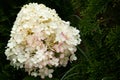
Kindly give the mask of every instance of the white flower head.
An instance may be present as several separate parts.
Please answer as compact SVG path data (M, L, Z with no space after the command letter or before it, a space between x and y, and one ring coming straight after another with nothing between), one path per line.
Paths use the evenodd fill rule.
M75 28L71 26L70 27L70 22L63 21L58 15L54 9L51 9L47 7L43 4L31 3L24 5L18 14L15 22L12 29L11 33L10 37L11 36L10 40L8 41L7 48L5 52L7 59L11 61L11 65L12 65L18 68L25 68L25 72L26 71L31 75L36 77L37 76L41 76L39 77L44 78L47 76L50 78L52 78L52 74L54 70L54 67L64 66L65 67L69 61L77 60L77 57L75 56L76 48L77 45L80 44L81 41L79 33L80 31Z

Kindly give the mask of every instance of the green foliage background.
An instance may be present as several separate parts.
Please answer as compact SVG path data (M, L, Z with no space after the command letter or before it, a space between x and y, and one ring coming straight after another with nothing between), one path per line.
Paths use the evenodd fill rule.
M30 76L22 69L17 70L17 69L9 65L9 61L6 60L6 57L4 53L6 44L10 37L10 32L14 22L17 14L20 10L23 5L32 2L42 3L51 8L54 8L62 19L68 21L70 21L72 26L74 26L79 29L81 33L80 33L82 41L82 43L77 47L78 49L76 53L78 60L68 64L66 68L60 67L61 68L56 68L54 73L53 74L54 78L50 79L46 77L44 80L120 80L120 21L120 0L1 0L0 3L0 80L43 80L39 78L41 77L32 77Z

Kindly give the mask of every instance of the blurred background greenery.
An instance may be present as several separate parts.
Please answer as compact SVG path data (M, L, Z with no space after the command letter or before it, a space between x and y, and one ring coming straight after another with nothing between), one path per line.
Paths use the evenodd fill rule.
M17 69L9 65L9 61L6 60L6 57L4 53L6 44L10 37L10 32L18 12L20 11L21 7L25 4L32 2L42 3L46 5L46 6L56 10L59 15L63 20L72 22L71 23L71 25L79 29L82 41L82 43L77 47L78 49L76 53L78 60L68 64L67 67L63 68L63 67L56 68L54 73L53 74L54 78L50 79L46 77L44 80L120 80L120 0L1 0L0 3L0 80L43 80L39 78L41 77L32 77L30 76L22 69L17 70Z

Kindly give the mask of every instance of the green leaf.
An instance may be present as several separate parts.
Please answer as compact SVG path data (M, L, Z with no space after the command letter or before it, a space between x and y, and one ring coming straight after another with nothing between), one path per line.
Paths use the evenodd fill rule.
M60 80L64 80L64 78L66 78L69 73L77 67L80 66L78 65L80 64L76 65L67 71Z

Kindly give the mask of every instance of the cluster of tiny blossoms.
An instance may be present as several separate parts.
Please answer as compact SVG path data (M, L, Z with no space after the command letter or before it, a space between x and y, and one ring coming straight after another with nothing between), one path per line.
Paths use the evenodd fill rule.
M51 9L42 4L33 3L29 3L29 4L23 6L21 10L18 14L15 22L12 29L11 33L10 37L11 36L10 40L8 41L7 48L5 52L6 55L8 60L12 61L11 62L10 64L18 68L24 68L30 75L35 76L41 76L41 78L45 78L45 76L49 76L47 77L52 78L52 74L54 70L54 67L64 66L64 68L67 64L69 60L70 62L77 59L77 58L74 53L76 52L76 47L81 41L79 33L79 30L71 26L69 22L66 22L62 20L61 19L58 15L54 9Z

